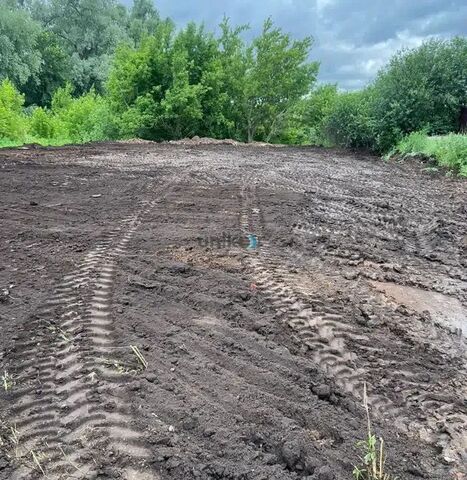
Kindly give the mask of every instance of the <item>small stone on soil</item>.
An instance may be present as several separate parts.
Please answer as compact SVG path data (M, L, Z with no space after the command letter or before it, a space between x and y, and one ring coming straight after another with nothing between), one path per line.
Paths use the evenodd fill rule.
M311 390L318 396L318 398L322 400L326 400L330 398L332 391L329 385L323 384L321 384Z
M322 466L317 473L316 478L318 480L332 480L336 479L334 474L329 466Z

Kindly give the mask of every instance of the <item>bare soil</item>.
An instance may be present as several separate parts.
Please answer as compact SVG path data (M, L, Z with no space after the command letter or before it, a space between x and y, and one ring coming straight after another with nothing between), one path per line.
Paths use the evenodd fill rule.
M386 470L400 479L463 479L467 462L467 380L465 327L467 299L467 182L424 172L419 164L385 163L374 157L321 149L212 144L202 141L177 144L121 143L59 148L0 151L0 373L0 479L110 479L349 480L363 453L356 443L366 437L366 419L361 397L366 382L374 432L385 439Z

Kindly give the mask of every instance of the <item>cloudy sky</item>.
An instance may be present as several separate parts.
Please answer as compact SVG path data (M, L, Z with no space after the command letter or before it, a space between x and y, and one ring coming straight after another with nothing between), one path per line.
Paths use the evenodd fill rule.
M297 38L309 35L314 37L315 45L310 58L320 60L321 66L319 80L323 82L337 82L342 89L355 89L363 86L374 77L378 70L394 52L403 47L418 46L424 39L436 36L447 38L456 35L467 35L467 0L156 0L155 4L163 16L170 16L180 26L191 20L204 23L213 30L226 14L236 24L248 23L254 33L258 32L265 17L271 16L276 23Z

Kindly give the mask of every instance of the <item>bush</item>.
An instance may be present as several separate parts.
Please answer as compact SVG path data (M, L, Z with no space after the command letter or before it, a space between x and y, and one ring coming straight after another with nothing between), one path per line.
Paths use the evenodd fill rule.
M360 92L340 94L326 122L325 131L330 140L339 145L347 147L369 148L377 153L384 153L389 151L408 134L415 131L424 131L431 135L442 135L457 131L460 106L467 104L467 38L455 38L449 41L431 40L416 49L402 51L393 56L387 66L381 70L372 85Z
M72 98L70 85L57 89L52 99L52 106L51 111L41 107L31 108L25 113L23 108L24 96L19 93L10 81L4 80L0 85L0 146L11 146L20 145L25 142L32 142L47 145L61 145L67 143L80 143L103 140L116 137L116 129L114 120L107 102L104 98L91 91L81 97Z
M54 138L58 136L59 130L57 127L57 122L51 114L46 110L40 107L34 109L29 121L30 131L29 129L30 134L36 137L44 139L50 139Z
M397 153L406 156L422 155L433 159L441 166L452 169L462 175L467 177L467 136L458 134L451 134L444 136L429 136L424 132L414 132L401 140L391 154Z
M416 49L398 52L379 74L374 84L374 91L372 107L372 115L374 119L375 139L373 149L382 152L390 150L405 135L414 131L424 130L430 135L446 134L457 130L460 106L467 103L467 38L455 38L449 41L431 40Z
M27 131L27 120L23 112L24 96L18 92L13 84L9 80L5 79L0 84L0 139L6 139L17 142L21 142L25 138Z
M105 99L93 90L77 98L72 98L70 85L57 90L52 99L52 115L55 123L55 127L59 126L59 130L56 129L54 133L68 138L71 142L76 143L104 140L115 137L115 130L113 118L108 105Z
M332 84L325 84L317 87L309 94L300 100L289 113L283 129L277 139L279 143L305 145L310 144L315 145L328 146L329 142L324 131L324 125L328 117L333 110L336 101L338 97L337 86Z
M344 93L340 94L335 101L331 112L324 121L323 127L326 134L331 141L337 145L348 148L372 148L374 143L373 122L371 115L371 90L367 89L359 92Z

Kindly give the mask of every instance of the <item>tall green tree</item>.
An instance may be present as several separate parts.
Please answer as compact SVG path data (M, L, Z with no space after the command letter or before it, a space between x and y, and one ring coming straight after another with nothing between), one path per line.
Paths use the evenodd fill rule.
M59 38L51 32L42 31L37 38L36 44L36 48L41 58L40 66L39 70L35 76L29 78L28 82L24 85L23 90L26 96L26 104L29 105L33 104L42 106L49 105L51 101L53 93L60 87L72 79L71 62L69 55L64 50L60 44Z
M174 55L179 55L182 50L187 59L188 85L197 92L202 113L197 124L196 134L204 136L223 136L225 132L224 106L221 98L224 94L224 79L220 62L220 56L218 40L210 33L206 32L203 24L198 26L194 23L189 23L186 28L179 32L174 41Z
M115 0L49 0L33 10L46 29L51 31L61 40L61 45L70 56L72 80L77 94L88 91L91 87L95 87L97 91L102 91L104 83L107 77L111 56L120 42L129 40L126 28L128 21L126 9Z
M374 91L370 88L359 91L340 93L334 103L331 112L324 118L324 130L333 144L348 148L373 149L375 143L374 130L374 119L372 110L373 106L373 99Z
M319 67L318 62L309 62L308 57L313 42L311 37L292 41L289 35L284 33L278 28L274 26L271 19L267 19L264 24L262 34L253 40L252 44L247 53L246 60L247 69L243 105L245 120L246 137L249 142L257 138L269 141L277 134L292 108L301 97L309 92L316 79Z
M167 90L160 104L158 115L156 115L156 123L164 138L182 138L188 136L192 136L199 132L200 122L203 117L203 113L201 101L203 92L203 86L199 83L190 83L190 70L193 70L193 61L188 61L188 55L185 49L181 48L175 48L172 55L172 64L171 68L172 80L170 87Z
M206 87L205 99L203 104L205 113L204 123L207 135L222 138L230 138L245 139L244 130L244 115L243 108L245 96L245 85L247 68L246 55L246 47L241 35L249 28L245 25L232 27L226 16L220 25L221 34L217 40L218 46L218 52L217 56L206 69L203 78L203 83Z
M41 66L41 55L37 48L37 41L41 31L40 25L32 19L26 11L15 9L7 3L5 4L0 4L0 79L4 78L8 78L19 86L23 86L29 81L35 81Z
M159 13L154 6L153 2L150 0L134 0L133 4L130 10L129 18L128 31L129 36L133 39L136 46L146 37L155 33L157 27L161 20Z
M160 22L154 35L143 40L139 47L123 46L117 52L107 87L113 107L122 120L122 126L128 134L142 135L153 139L178 138L183 135L194 134L220 137L230 136L243 140L270 140L278 134L293 106L308 92L316 77L318 65L307 61L308 54L312 43L310 38L299 41L293 41L269 20L265 23L262 35L247 47L240 37L245 27L231 28L226 18L221 25L221 36L216 39L201 26L192 23L176 34L172 23Z
M172 58L173 40L175 27L171 21L164 21L159 24L154 34L142 40L137 49L127 44L121 45L116 51L107 85L108 98L115 114L119 119L120 131L125 136L139 136L152 139L163 139L163 132L159 130L158 116L160 112L158 108L172 82Z

